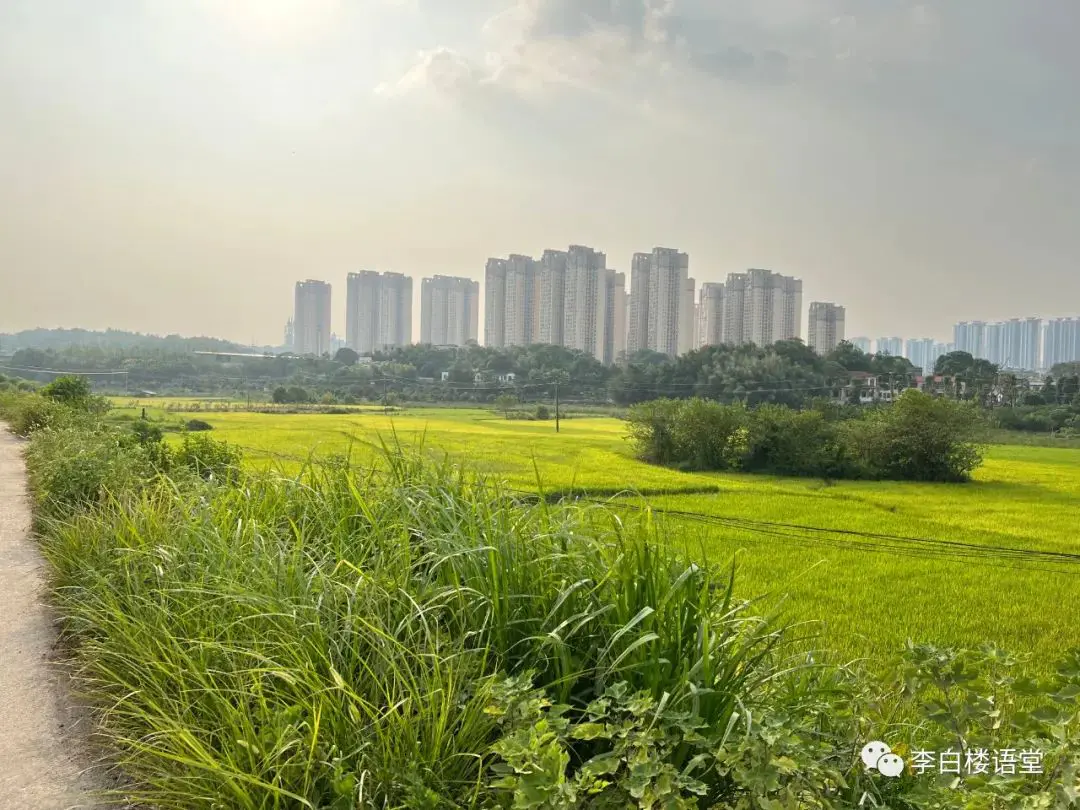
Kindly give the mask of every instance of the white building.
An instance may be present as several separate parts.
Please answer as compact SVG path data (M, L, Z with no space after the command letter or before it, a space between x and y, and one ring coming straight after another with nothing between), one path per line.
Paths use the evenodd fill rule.
M346 345L361 355L408 345L412 342L412 304L413 298L412 279L400 273L368 271L347 274L346 328Z
M478 334L479 282L466 278L438 275L421 280L421 343L439 346L462 346L471 341L477 341Z
M704 346L718 345L724 342L724 305L725 287L724 283L706 282L701 285L699 296L697 319L698 323L697 342L698 347Z
M605 361L605 339L607 332L606 321L608 313L607 296L609 288L605 254L585 246L571 245L568 251L564 298L563 343L565 347L588 353L601 362Z
M485 304L485 319L484 342L485 346L498 348L505 346L506 282L507 259L489 258L486 263L484 288Z
M869 354L871 351L871 339L867 337L855 337L850 340L851 344L865 354Z
M564 344L565 286L568 255L567 251L545 250L540 260L539 300L539 329L538 342L560 346Z
M523 346L539 342L540 286L540 276L536 259L520 254L512 254L506 259L489 259L485 271L485 345L494 347Z
M682 355L694 350L697 346L696 337L696 330L697 324L695 299L696 283L695 278L688 278L684 283L678 319L678 354Z
M986 334L986 323L979 321L961 322L954 326L954 340L955 350L970 353L973 357L985 358Z
M607 286L606 301L607 313L605 319L604 357L603 362L609 365L623 361L626 355L627 319L627 294L625 289L626 279L625 273L609 270L607 272Z
M294 350L296 354L320 356L331 351L331 285L325 282L311 279L296 283L294 302L293 334Z
M939 345L931 338L906 339L904 350L904 357L925 374L932 374L938 357L937 350Z
M876 339L876 348L875 353L881 355L889 355L895 357L899 357L903 356L903 340L899 337L880 337Z
M762 269L751 269L744 273L729 274L725 284L723 325L724 343L735 345L750 343L765 347L783 339L801 338L802 280Z
M808 320L808 345L818 354L824 356L833 350L839 343L845 339L845 307L827 302L812 302L809 307Z
M1052 319L1046 322L1043 337L1043 349L1041 363L1043 369L1048 370L1058 363L1080 361L1080 317Z
M628 341L628 351L632 353L645 348L673 357L691 350L695 347L694 280L688 276L689 260L687 254L671 248L656 247L650 254L637 253L632 257Z
M650 271L652 260L651 253L635 253L632 258L630 284L630 304L628 314L627 353L631 355L648 347L649 297L647 293L649 286Z

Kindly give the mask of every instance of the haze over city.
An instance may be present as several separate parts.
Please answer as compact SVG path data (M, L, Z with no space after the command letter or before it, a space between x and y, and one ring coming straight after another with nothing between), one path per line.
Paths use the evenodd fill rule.
M1069 1L958 0L945 6L897 2L762 0L758 2L507 0L361 2L266 0L176 3L9 0L0 7L0 209L0 332L40 326L111 327L279 344L298 278L326 279L343 302L347 272L386 270L412 275L417 313L421 277L447 273L483 281L486 258L584 243L607 253L608 267L629 274L632 253L665 244L687 251L699 285L759 266L804 280L806 300L844 303L848 334L950 337L955 321L1074 315L1080 308L1076 211L1080 209L1080 56L1072 45L1080 29L1080 7ZM344 308L335 305L333 328L344 334Z

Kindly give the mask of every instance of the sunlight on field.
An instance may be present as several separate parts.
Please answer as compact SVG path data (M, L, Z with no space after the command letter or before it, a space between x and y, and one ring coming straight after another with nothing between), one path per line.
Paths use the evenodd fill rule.
M659 531L695 556L722 565L738 559L738 588L744 596L766 595L770 603L786 596L785 615L792 619L821 621L822 645L849 657L896 651L906 638L969 645L988 640L1047 659L1080 642L1073 606L1080 603L1080 561L1044 566L1028 560L1003 560L990 549L985 555L967 548L947 557L925 557L915 539L1076 553L1080 508L1080 450L994 445L972 484L950 485L885 482L834 482L729 474L685 473L649 465L633 459L623 421L607 418L567 419L556 434L553 421L510 420L484 410L414 409L405 414L310 414L198 413L215 427L214 436L244 447L249 464L299 468L299 459L349 453L356 464L377 463L381 442L419 448L435 457L448 456L504 478L512 487L536 490L538 477L544 490L585 489L605 495L621 489L648 492L647 502L653 509L906 537L901 549L892 541L792 530L774 531L708 524L670 515L658 516ZM178 414L154 410L153 415L179 420Z

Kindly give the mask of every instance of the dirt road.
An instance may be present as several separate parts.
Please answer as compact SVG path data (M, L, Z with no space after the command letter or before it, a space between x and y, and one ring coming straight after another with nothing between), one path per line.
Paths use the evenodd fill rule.
M64 810L103 806L93 795L102 786L102 775L89 768L85 735L88 721L68 696L62 668L56 664L54 649L56 634L49 609L43 604L43 559L29 534L30 512L25 486L25 471L18 440L0 422L0 810Z

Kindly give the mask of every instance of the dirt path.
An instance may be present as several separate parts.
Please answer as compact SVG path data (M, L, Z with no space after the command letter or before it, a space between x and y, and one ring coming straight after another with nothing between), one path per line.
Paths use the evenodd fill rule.
M43 603L43 561L29 533L30 511L25 488L25 471L18 440L0 422L0 810L64 810L102 806L92 795L103 785L102 775L89 768L85 738L88 722L67 695L62 668L55 663L54 646L57 638L49 609Z

